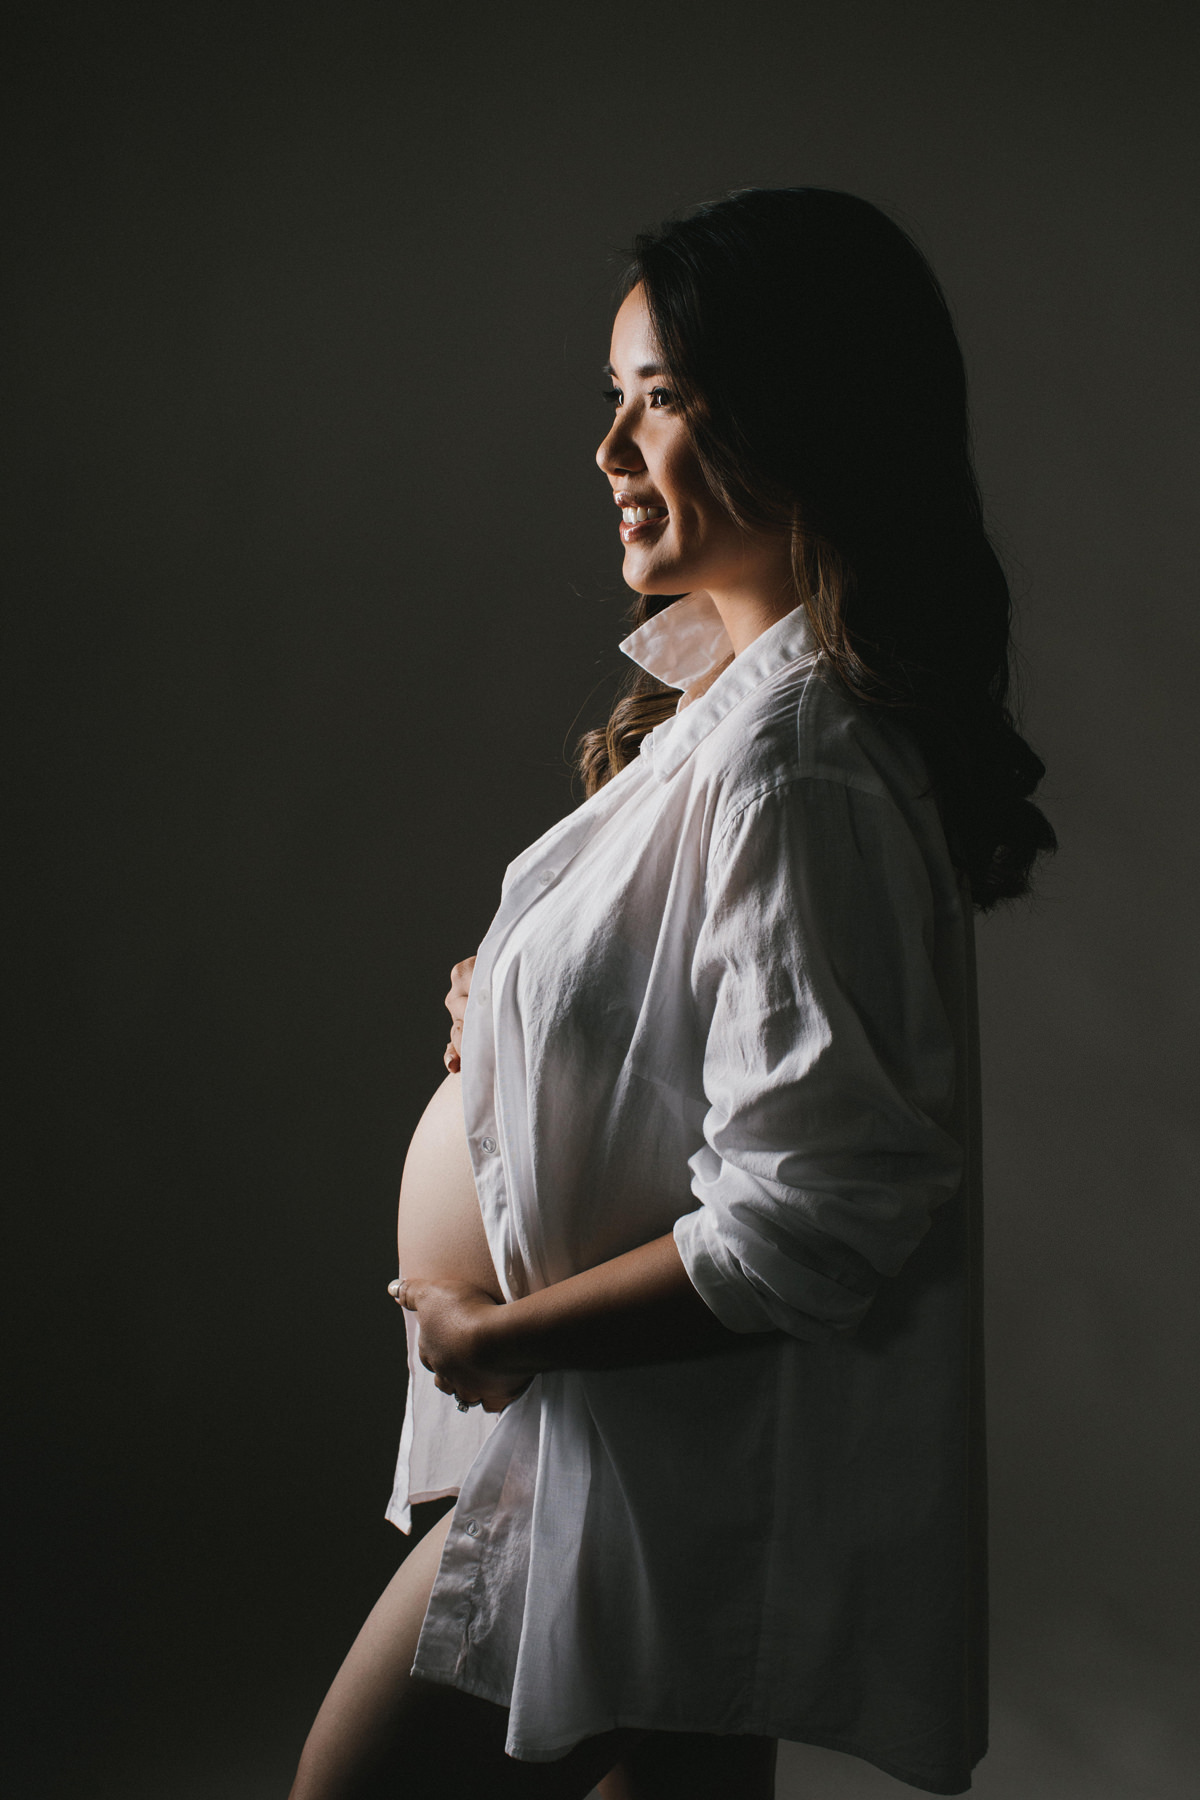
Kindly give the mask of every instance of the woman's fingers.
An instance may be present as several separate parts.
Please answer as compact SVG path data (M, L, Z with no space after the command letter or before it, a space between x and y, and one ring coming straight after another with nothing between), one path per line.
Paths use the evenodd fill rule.
M534 1377L520 1379L476 1365L471 1334L472 1322L482 1314L490 1315L498 1303L493 1295L470 1284L398 1275L386 1284L389 1295L398 1304L419 1315L417 1355L439 1391L453 1398L463 1411L481 1405L488 1413L499 1413L524 1392Z
M456 964L451 971L452 992L459 990L465 995L469 988L476 960L476 956L472 955Z
M424 1285L419 1281L410 1281L406 1278L398 1277L388 1283L387 1291L396 1303L408 1310L417 1311L419 1295Z
M464 1014L476 958L473 956L455 965L451 973L451 986L445 998L445 1004L455 1023L460 1023Z
M451 973L451 987L445 998L445 1004L452 1020L449 1042L443 1056L445 1067L452 1074L461 1072L461 1054L462 1027L476 957L472 956L455 965Z

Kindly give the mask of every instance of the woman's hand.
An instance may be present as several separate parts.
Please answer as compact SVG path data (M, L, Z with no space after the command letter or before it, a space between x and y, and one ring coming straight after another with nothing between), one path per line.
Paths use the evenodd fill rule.
M450 1073L458 1073L462 1070L460 1058L463 1022L472 975L476 960L474 955L455 965L451 975L451 987L445 999L445 1005L450 1013L452 1022L449 1042L444 1053L445 1066Z
M395 1279L387 1289L396 1302L417 1315L419 1326L419 1353L422 1363L434 1374L435 1386L467 1406L481 1404L485 1412L500 1413L527 1388L532 1376L494 1367L487 1352L491 1342L488 1329L501 1305L489 1293L468 1283L416 1279Z

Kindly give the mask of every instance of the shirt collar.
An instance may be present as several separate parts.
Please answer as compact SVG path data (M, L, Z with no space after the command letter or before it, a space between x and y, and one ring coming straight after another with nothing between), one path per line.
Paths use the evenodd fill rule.
M668 686L685 689L706 674L713 666L731 654L732 646L716 607L707 592L696 592L678 599L621 641L619 648L638 665Z
M638 759L649 763L655 775L663 781L676 771L705 736L747 696L785 668L802 661L815 661L817 652L805 610L802 604L773 624L733 659L704 694L643 738ZM676 601L624 639L619 649L667 686L685 688L701 678L733 651L716 607L707 593L697 592Z

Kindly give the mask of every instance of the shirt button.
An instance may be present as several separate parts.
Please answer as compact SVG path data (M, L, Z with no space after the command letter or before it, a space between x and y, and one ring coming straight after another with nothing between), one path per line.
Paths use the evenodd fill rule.
M549 870L543 870L538 877L539 886L546 887L552 883L555 878L555 871Z
M497 1149L497 1145L496 1140L489 1136L484 1136L481 1140L481 1148L484 1153L488 1155L494 1154Z
M465 1526L467 1534L474 1538L478 1538L480 1531L480 1527L476 1521L470 1519Z

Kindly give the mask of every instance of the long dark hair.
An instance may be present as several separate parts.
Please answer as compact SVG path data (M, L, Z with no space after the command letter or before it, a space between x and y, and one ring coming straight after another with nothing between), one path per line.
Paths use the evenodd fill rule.
M838 191L801 188L743 190L636 239L622 292L642 284L661 355L713 495L744 525L790 533L796 588L828 663L859 703L891 709L923 751L955 863L966 873L979 908L1026 893L1035 857L1056 847L1052 827L1031 800L1045 767L1016 729L1008 705L1011 601L1005 576L986 534L971 454L963 362L945 297L925 258L902 230L869 202ZM604 727L582 739L578 762L590 794L634 756L645 733L673 710L678 693L639 673ZM643 595L632 614L639 624L662 603Z

